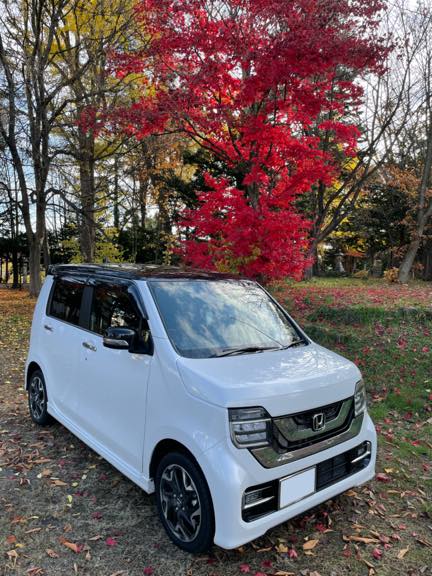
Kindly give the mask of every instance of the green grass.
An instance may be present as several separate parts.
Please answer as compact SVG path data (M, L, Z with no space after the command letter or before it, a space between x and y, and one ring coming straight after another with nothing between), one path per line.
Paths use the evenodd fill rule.
M312 339L350 359L358 365L366 382L369 398L369 411L383 434L392 429L392 449L395 457L404 457L421 461L432 456L432 426L424 423L432 419L432 288L430 284L417 282L407 286L389 285L380 280L370 281L328 278L295 284L278 284L274 294L283 303Z

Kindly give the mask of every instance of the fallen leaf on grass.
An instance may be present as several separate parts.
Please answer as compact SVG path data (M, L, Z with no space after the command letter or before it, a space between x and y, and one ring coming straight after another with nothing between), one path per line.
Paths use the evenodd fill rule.
M27 570L27 574L30 576L40 576L44 574L44 572L42 568L38 567L33 567Z
M398 559L403 559L408 552L409 551L409 547L400 550L397 556Z
M12 544L14 544L17 540L15 536L13 535L9 535L8 537L7 535L6 541L9 545Z
M248 573L250 572L250 568L249 564L242 564L238 567L240 568L240 572L244 573Z
M277 571L274 576L295 576L295 573L291 572L288 572L280 570L281 571Z
M117 545L117 540L111 537L107 537L105 541L106 545L112 547Z
M319 543L319 539L313 539L306 541L303 545L303 550L311 550Z
M289 549L285 544L281 543L277 545L275 549L276 549L277 552L281 554L284 553L288 553Z
M60 480L56 479L57 480L53 480L51 483L52 486L62 487L64 486L68 486L68 484Z
M376 480L380 481L381 482L386 482L384 483L390 482L391 479L390 478L387 474L383 473L378 473L376 476Z
M69 549L77 554L79 554L80 553L82 549L82 545L67 541L68 540L61 539L61 544L62 544Z
M415 540L421 544L427 547L432 547L432 543L425 539L418 538Z
M16 550L9 550L11 551L7 551L6 554L9 558L17 559L18 557L18 552L17 554Z
M54 550L50 549L46 549L46 551L47 555L51 558L58 558L59 556Z
M365 537L354 535L346 537L345 535L343 538L345 541L349 541L360 542L366 544L377 543L381 542L376 538Z
M380 549L376 548L375 548L372 553L372 555L375 559L380 560L382 557L382 551Z

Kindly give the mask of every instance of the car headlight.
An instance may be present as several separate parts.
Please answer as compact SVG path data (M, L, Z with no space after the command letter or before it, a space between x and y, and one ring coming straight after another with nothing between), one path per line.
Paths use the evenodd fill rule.
M271 418L267 411L261 407L254 407L252 408L241 408L229 409L229 417L231 436L233 443L239 448L250 448L269 445L271 441L271 431L272 429Z
M354 411L355 417L362 413L366 411L367 402L365 385L363 380L360 380L356 385L354 397Z

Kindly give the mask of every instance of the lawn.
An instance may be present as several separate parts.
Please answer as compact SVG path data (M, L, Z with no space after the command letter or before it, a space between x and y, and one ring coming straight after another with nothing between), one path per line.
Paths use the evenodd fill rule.
M379 433L379 460L376 480L363 487L353 490L271 531L260 539L237 550L228 552L215 547L209 556L192 557L180 551L169 542L157 518L154 501L57 423L49 429L37 429L27 416L26 398L21 388L33 303L26 294L0 288L0 576L20 574L31 576L56 575L122 576L161 575L210 576L259 575L296 576L393 575L416 576L432 574L432 341L432 284L418 283L408 286L389 285L381 281L334 279L295 284L281 282L270 289L315 340L355 361L363 372L369 390L369 405Z

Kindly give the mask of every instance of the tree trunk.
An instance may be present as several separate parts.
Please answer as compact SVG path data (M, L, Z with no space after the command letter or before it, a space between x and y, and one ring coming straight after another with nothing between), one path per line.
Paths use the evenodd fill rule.
M406 254L399 269L399 274L398 278L401 283L407 283L409 279L410 273L417 254L418 250L420 246L420 240L421 239L417 238L410 243Z
M306 280L310 280L314 275L319 275L320 271L318 257L318 242L315 240L313 240L309 248L307 256L312 259L312 263L304 270L303 277Z
M81 254L84 262L89 263L94 262L96 232L95 219L95 204L96 200L94 174L94 137L92 131L86 132L80 126L78 135L79 141L79 163L80 185L81 209L80 246Z
M90 263L94 261L95 241L95 223L94 219L95 205L94 177L92 163L87 159L81 162L80 169L81 205L82 213L81 217L80 238L80 248L82 256L84 262Z
M30 280L29 291L31 296L38 296L42 285L41 281L40 266L42 247L42 241L33 238L33 242L29 242L29 266Z
M143 174L139 174L138 187L138 191L140 214L140 226L144 231L146 227L147 207L147 190L148 184L147 180Z
M427 281L432 280L432 242L430 239L425 245L424 249L423 264L424 265L423 272L423 279Z
M43 262L46 273L51 263L50 249L49 247L48 236L46 232L45 234L43 244Z
M118 231L120 227L120 219L119 200L119 196L118 173L118 157L117 154L114 158L114 186L113 209L113 214L114 226Z
M19 273L18 256L18 252L16 244L16 239L12 248L12 269L13 279L12 288L14 289L18 289L19 287Z

